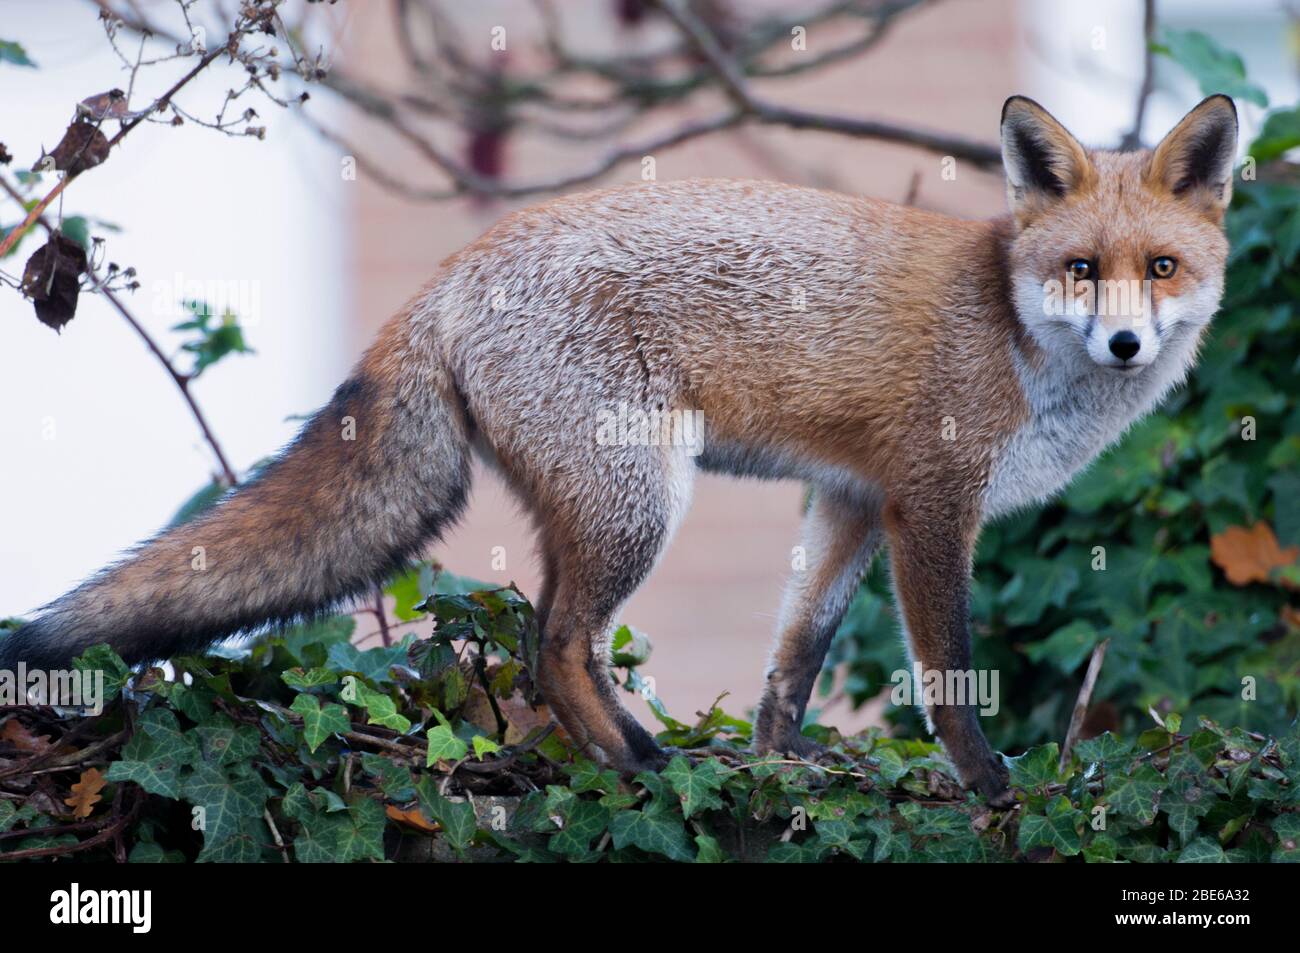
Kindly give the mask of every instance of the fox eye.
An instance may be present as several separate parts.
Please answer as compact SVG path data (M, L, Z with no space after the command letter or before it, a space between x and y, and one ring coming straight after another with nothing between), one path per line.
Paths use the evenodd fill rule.
M1164 279L1172 277L1177 269L1177 261L1171 257L1165 256L1160 256L1155 258L1151 262L1150 267L1151 277L1158 279Z
M1072 278L1077 281L1087 280L1092 277L1093 271L1092 265L1088 260L1082 259L1076 259L1071 261L1067 265L1067 270Z

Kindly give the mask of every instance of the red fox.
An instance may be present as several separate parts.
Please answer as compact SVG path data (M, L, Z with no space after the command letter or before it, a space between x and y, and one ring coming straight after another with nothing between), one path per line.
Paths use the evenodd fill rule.
M634 184L560 199L510 215L440 266L431 282L382 332L352 374L277 461L202 517L156 536L0 641L0 668L57 666L89 646L106 641L131 663L197 650L237 631L309 615L365 590L434 540L464 509L474 452L500 469L538 525L545 580L539 599L541 692L574 741L626 772L661 767L665 754L620 704L607 671L611 620L652 569L687 508L697 470L806 481L813 489L803 540L808 564L790 583L755 722L756 750L807 754L801 719L833 633L883 540L889 540L894 584L910 652L926 671L963 672L971 668L967 592L974 545L982 522L1051 495L1185 377L1221 297L1227 246L1221 222L1231 191L1238 122L1228 96L1204 99L1152 151L1089 151L1036 102L1013 96L1001 112L1001 139L1011 215L978 223L862 198L754 180ZM926 715L966 785L1006 804L1007 770L982 733L974 704L932 704ZM704 422L697 441L606 439L598 421L621 406L648 414L691 412ZM1146 304L1105 308L1101 288L1108 281L1140 284ZM200 545L207 568L191 568Z

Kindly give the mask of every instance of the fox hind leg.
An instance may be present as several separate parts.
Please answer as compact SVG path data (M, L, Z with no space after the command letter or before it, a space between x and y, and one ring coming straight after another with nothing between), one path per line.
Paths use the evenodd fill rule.
M817 488L804 523L802 538L803 566L796 566L784 598L776 642L767 668L767 681L755 723L755 748L760 752L787 753L805 757L816 753L816 746L800 732L808 701L838 625L880 546L883 537L878 501L868 494L829 488Z
M682 515L689 496L689 465L665 448L627 448L605 460L598 479L585 480L583 491L560 501L538 501L550 573L539 654L538 684L545 699L576 744L626 772L661 768L667 760L651 736L621 704L609 670L609 641L615 614L649 574Z

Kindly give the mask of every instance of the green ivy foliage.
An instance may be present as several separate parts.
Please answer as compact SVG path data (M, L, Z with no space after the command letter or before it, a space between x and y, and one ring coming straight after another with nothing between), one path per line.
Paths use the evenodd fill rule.
M128 859L133 862L616 861L724 862L1119 861L1231 862L1300 860L1300 727L1275 739L1205 720L1189 730L1175 714L1130 742L1109 733L1080 743L1062 768L1056 743L1034 747L1009 762L1020 804L1001 813L960 788L936 745L886 737L877 729L847 740L828 728L809 729L831 752L816 763L748 753L750 724L714 708L690 725L674 720L649 698L665 726L658 739L681 749L662 772L623 777L576 752L535 710L525 663L536 630L531 605L513 589L483 589L418 568L390 588L404 592L414 577L424 597L405 611L435 622L433 638L365 649L353 645L354 619L339 616L285 630L242 655L178 658L171 674L155 668L133 674L107 647L95 647L77 662L82 669L103 671L111 699L100 716L81 718L44 708L10 708L0 727L0 861ZM649 643L624 628L611 678L629 692L648 694L635 669L649 654ZM79 814L75 789L89 783L99 796Z

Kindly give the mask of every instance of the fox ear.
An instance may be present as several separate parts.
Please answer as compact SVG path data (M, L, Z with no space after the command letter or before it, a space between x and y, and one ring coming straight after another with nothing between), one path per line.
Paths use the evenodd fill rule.
M1231 199L1233 172L1238 129L1236 109L1231 98L1225 95L1213 95L1194 107L1155 148L1146 172L1148 184L1199 204L1216 217L1221 215Z
M1013 96L1004 103L1001 121L1001 148L1007 179L1008 202L1017 220L1021 225L1039 210L1069 193L1086 188L1095 174L1084 147L1044 108L1027 97Z

